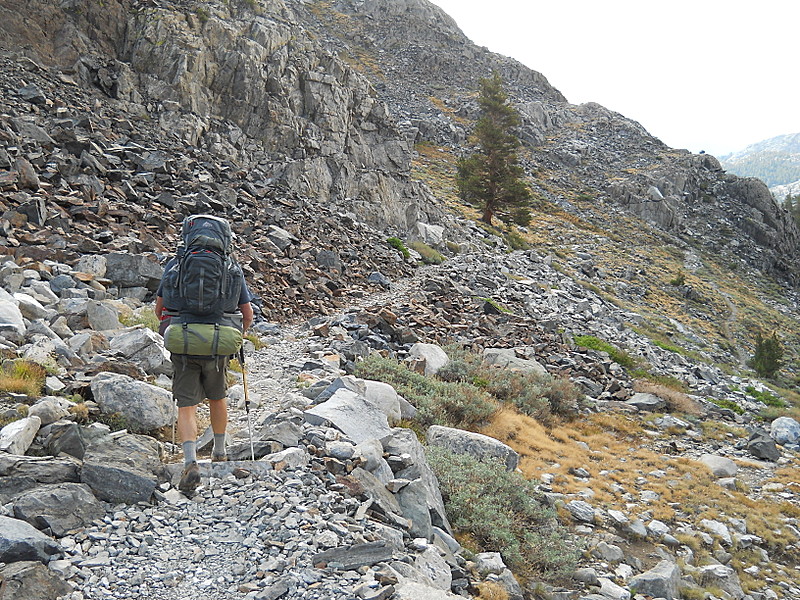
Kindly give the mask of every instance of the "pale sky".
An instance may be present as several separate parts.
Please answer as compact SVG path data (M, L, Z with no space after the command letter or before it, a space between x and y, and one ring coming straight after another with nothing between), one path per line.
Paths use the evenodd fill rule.
M469 38L492 51L512 57L542 74L574 104L593 101L635 120L669 146L721 155L777 135L800 132L800 79L798 75L800 4L797 0L669 0L431 0L450 14Z

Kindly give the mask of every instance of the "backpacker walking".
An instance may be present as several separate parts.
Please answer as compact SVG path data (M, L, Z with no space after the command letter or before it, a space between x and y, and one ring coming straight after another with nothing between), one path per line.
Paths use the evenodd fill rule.
M233 235L226 219L208 215L193 215L185 218L182 224L182 239L176 256L167 263L156 297L155 312L162 324L161 329L167 350L171 352L174 371L172 389L178 406L177 429L184 453L184 468L179 485L181 491L190 495L201 482L196 453L197 426L196 407L206 398L209 402L211 425L214 436L212 462L226 461L225 436L227 425L227 368L230 357L239 353L244 333L253 321L252 296L247 286L241 269L231 253Z

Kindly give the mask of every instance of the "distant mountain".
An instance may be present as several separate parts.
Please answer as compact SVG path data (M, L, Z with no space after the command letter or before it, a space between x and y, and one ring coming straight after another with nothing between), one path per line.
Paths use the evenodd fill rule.
M794 183L800 181L800 133L793 133L774 137L751 145L741 151L720 157L720 162L725 169L737 175L745 177L757 177L766 183L770 188ZM785 195L786 190L773 190L774 193Z

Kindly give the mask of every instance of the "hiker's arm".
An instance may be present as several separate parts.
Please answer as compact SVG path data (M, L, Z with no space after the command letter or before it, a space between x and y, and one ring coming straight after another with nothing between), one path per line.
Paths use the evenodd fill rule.
M246 333L252 323L253 319L253 309L251 303L247 301L247 303L239 305L239 309L242 314L243 318L243 329Z
M156 296L155 306L154 307L154 311L156 316L159 320L162 318L162 314L164 310L163 296Z

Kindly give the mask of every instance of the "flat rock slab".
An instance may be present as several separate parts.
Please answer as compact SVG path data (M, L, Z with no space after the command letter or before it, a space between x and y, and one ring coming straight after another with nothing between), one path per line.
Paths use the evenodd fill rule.
M442 447L454 453L469 455L480 461L494 461L502 463L508 471L513 471L519 463L519 454L510 447L497 439L481 434L437 425L433 425L425 432L428 445Z
M57 537L62 537L70 531L90 524L93 520L101 518L105 515L105 506L95 498L88 486L76 483L62 483L42 486L21 495L13 502L14 515L41 530L48 529Z
M341 431L357 444L374 439L383 439L391 434L386 414L382 412L370 403L361 395L346 389L338 389L329 400L305 411L306 420L313 425L321 425L328 421Z
M324 564L329 568L335 568L339 570L354 570L364 566L369 566L392 559L393 549L383 540L332 549L314 555L311 563L315 565Z

